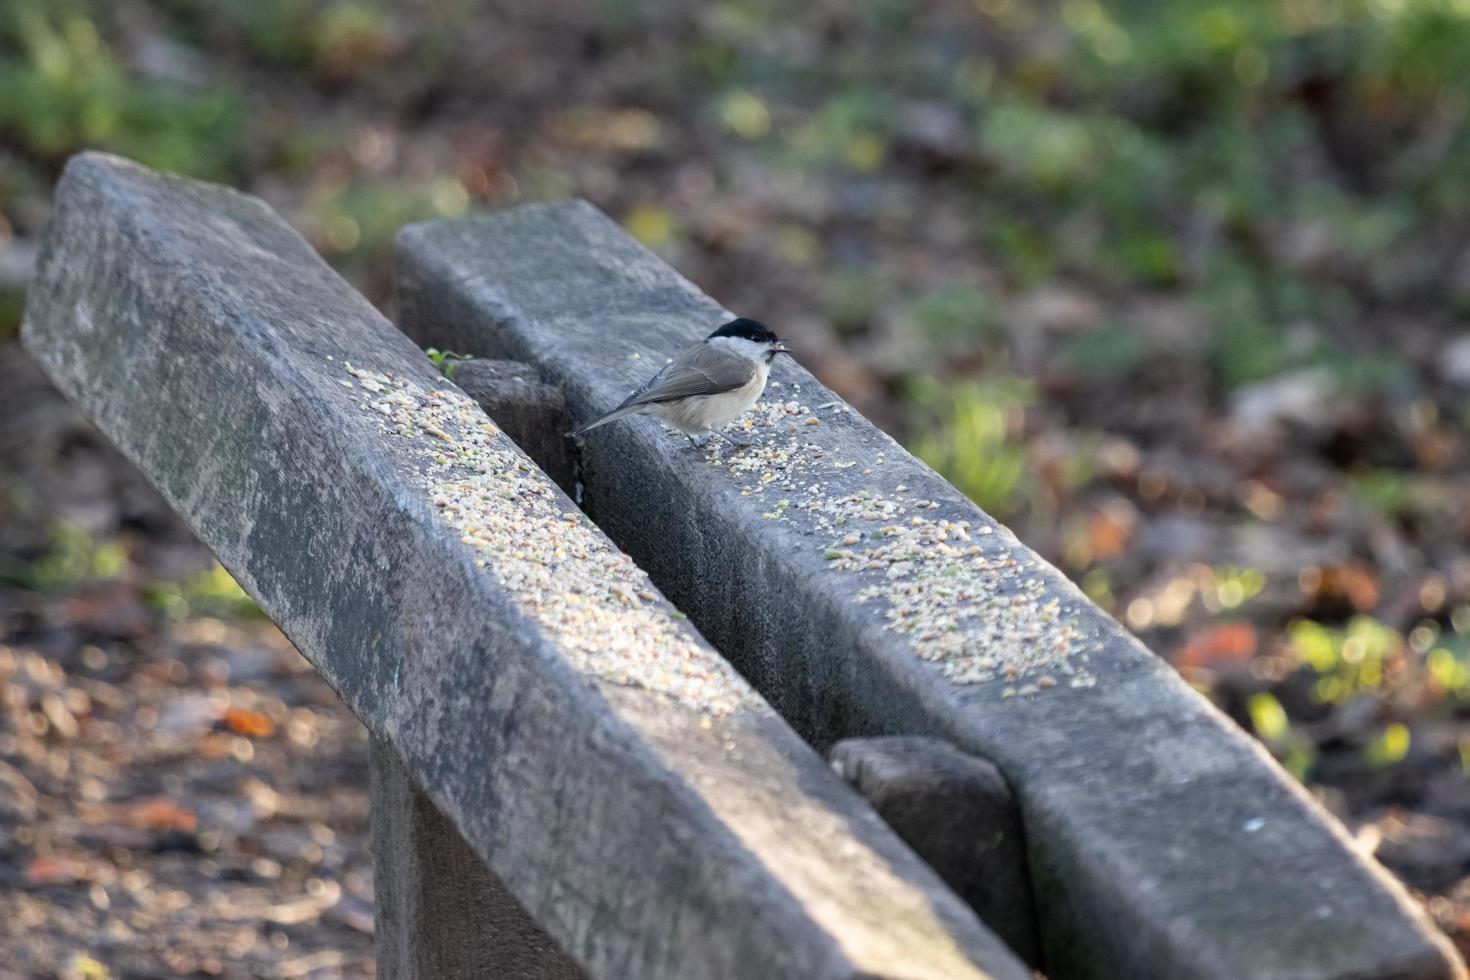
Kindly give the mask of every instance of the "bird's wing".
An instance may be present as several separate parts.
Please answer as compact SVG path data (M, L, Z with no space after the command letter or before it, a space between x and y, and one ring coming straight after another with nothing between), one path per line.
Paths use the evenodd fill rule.
M747 358L722 348L704 345L666 366L641 389L629 397L620 408L653 403L672 401L694 396L708 396L735 390L749 384L757 367Z

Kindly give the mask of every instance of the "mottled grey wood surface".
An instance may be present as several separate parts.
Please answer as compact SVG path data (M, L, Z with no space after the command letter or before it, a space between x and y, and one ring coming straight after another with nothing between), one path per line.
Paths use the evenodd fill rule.
M581 449L584 506L802 734L818 745L861 734L930 734L997 763L1020 801L1047 970L1056 978L1435 978L1465 975L1447 942L1381 867L1355 853L1345 832L1251 740L1048 565L800 368L781 361L766 401L790 399L805 468L787 489L763 493L762 475L695 451L650 419L634 418L590 433ZM403 327L424 344L534 363L544 381L560 384L574 419L586 420L612 407L673 353L706 334L728 314L587 203L570 202L408 227L398 236L398 288ZM963 684L917 654L923 637L896 629L885 600L901 570L856 568L844 557L826 505L809 510L813 481L820 501L847 495L908 501L893 534L912 521L966 521L986 567L1023 570L962 611L966 630L987 644L1004 657L994 680ZM1044 656L1062 638L1074 655L1063 666L1087 676L1024 670L1007 679L1004 662ZM878 539L890 533L859 513L848 527ZM779 426L764 433L779 444L792 435Z
M87 153L71 160L60 183L23 330L24 344L57 384L148 477L377 736L391 743L426 794L537 923L593 977L1026 977L1026 970L813 752L737 680L660 594L613 576L632 567L433 365L260 201L210 185L159 175L114 157ZM426 485L478 454L494 464L474 497L436 500ZM503 520L484 542L455 521L484 509ZM554 593L569 580L590 591L541 604L529 584ZM448 408L457 413L433 423L412 420ZM574 609L598 630L558 618ZM527 537L518 521L546 531Z
M581 980L585 975L528 914L468 846L454 826L418 788L391 744L374 736L371 745L371 808L375 893L375 926L376 976L382 980L439 980L443 978L495 978L499 980Z
M1037 926L1026 861L1025 841L1016 801L999 770L993 764L933 738L893 736L840 740L829 753L834 767L864 797L880 816L1025 961L1039 969L1041 962Z
M555 387L541 383L534 369L522 363L500 360L477 359L451 363L450 376L456 385L476 401L517 444L564 492L573 493L575 481L575 458L565 434L572 427L562 394Z

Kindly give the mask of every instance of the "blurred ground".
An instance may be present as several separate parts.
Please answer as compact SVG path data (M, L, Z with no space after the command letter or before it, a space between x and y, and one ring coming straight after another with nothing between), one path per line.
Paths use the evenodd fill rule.
M0 977L104 976L359 977L372 973L372 895L365 732L328 687L218 566L157 495L62 398L13 345L0 355L0 473L7 474L7 495L0 510L0 645Z
M1463 948L1470 948L1470 256L1470 9L1455 0L1185 2L812 2L795 11L774 2L371 0L0 0L0 339L12 336L52 182L69 152L91 145L245 188L270 200L375 301L388 303L389 237L402 222L573 194L590 198L728 306L797 338L803 361L1051 559L1261 740L1410 885ZM311 899L326 911L258 932L252 969L269 973L329 951L351 976L371 943L353 924L366 896L361 745L347 717L132 475L4 348L0 407L0 677L5 678L0 770L23 803L0 815L0 872L19 885L8 920L38 970L66 966L105 888L114 913L153 891L115 883L137 869L194 900L135 927L183 950L193 922L201 958L231 959L224 922L259 923L266 907ZM279 827L323 851L315 866L276 840ZM313 806L342 792L328 844ZM200 851L147 843L193 833ZM209 891L250 912L210 912Z

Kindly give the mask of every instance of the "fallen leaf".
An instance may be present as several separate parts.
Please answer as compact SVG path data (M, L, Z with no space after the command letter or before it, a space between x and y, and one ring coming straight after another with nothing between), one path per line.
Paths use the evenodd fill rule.
M1127 548L1133 533L1133 523L1126 512L1120 512L1116 509L1108 509L1091 516L1088 527L1088 543L1093 561L1100 562L1115 558Z
M223 722L228 729L238 735L261 738L273 735L274 725L268 717L260 713L238 708L228 708L224 714Z
M1380 584L1370 569L1360 563L1310 568L1300 574L1299 581L1305 608L1309 610L1319 610L1323 607L1336 608L1345 604L1354 612L1368 612L1377 606L1381 597Z
M85 869L79 862L56 855L39 855L28 864L24 873L27 884L36 887L73 883L84 878Z
M1219 663L1237 662L1249 659L1255 655L1258 645L1256 630L1249 622L1235 622L1213 626L1195 634L1186 644L1175 651L1171 660L1177 668L1207 667Z
M164 797L152 797L127 804L122 811L122 821L129 826L139 829L195 831L198 827L198 817L194 812Z

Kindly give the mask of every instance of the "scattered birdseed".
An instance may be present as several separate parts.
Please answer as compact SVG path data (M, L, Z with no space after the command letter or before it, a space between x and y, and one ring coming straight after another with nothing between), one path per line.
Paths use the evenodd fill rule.
M943 506L936 500L887 499L871 488L831 497L822 486L822 474L853 469L857 462L829 458L823 448L790 435L790 419L816 420L807 407L783 393L781 401L761 401L731 427L761 437L757 443L728 454L712 444L706 451L705 460L725 467L746 497L763 494L768 486L779 486L791 495L778 506L761 510L763 520L799 521L805 530L828 540L816 546L832 569L864 576L856 601L880 605L887 628L904 637L921 659L937 664L949 680L958 684L1022 681L1001 691L1001 697L1031 697L1058 687L1089 688L1098 682L1087 666L1095 644L1039 575L1039 559L1024 553L1018 557L1005 542L992 540L986 549L971 540L994 535L992 526L951 521L929 513ZM885 454L877 453L872 462L882 466ZM910 487L898 483L894 493L906 493ZM843 526L859 522L857 533ZM828 401L820 409L842 404Z
M440 519L477 553L475 562L502 587L520 611L545 631L578 672L604 683L654 690L716 718L738 710L761 709L764 704L725 660L699 642L678 613L659 599L644 572L600 533L580 511L566 510L551 481L525 459L473 402L455 389L424 390L409 381L351 366L344 367L373 398L362 404L385 434L406 440L418 466L418 482Z

